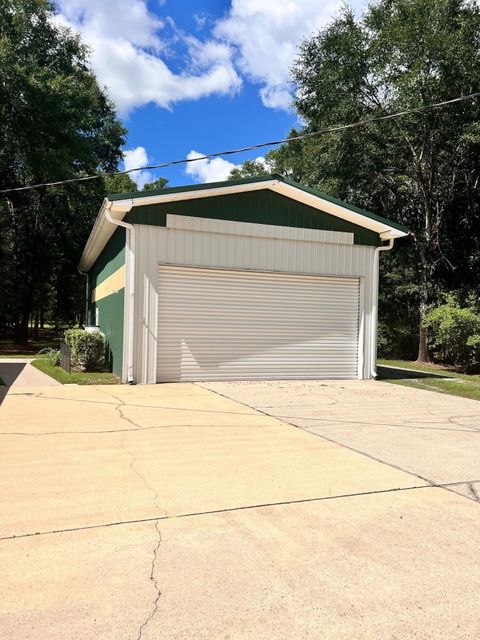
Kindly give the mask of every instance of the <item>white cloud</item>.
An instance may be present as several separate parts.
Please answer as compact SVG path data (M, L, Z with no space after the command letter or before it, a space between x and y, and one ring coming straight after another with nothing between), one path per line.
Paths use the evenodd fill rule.
M271 172L273 171L273 167L272 166L264 156L260 156L256 158L255 157L255 162L256 162L262 165L267 172Z
M123 166L124 170L126 171L140 167L146 166L150 163L148 155L144 147L139 146L133 149L124 151ZM150 182L154 179L153 175L147 171L134 171L128 174L136 183L139 189L143 189L145 183Z
M233 95L241 88L242 77L260 85L259 92L263 104L269 108L289 110L293 99L289 78L299 43L327 24L343 4L342 0L231 0L227 13L215 21L210 14L194 13L197 34L202 33L202 39L180 31L168 15L168 2L156 0L156 8L162 12L162 19L150 12L146 0L56 0L59 12L55 21L79 32L92 51L91 61L101 84L105 85L123 116L135 108L150 103L169 109L178 101L193 100L212 95ZM366 4L366 0L351 0L350 4L359 9Z
M289 85L290 70L297 51L298 44L327 23L343 4L340 0L275 0L233 0L228 15L217 22L213 33L219 40L234 48L236 52L235 61L242 73L252 81L261 84L260 96L264 105L271 108L288 109L293 99Z
M163 108L171 108L172 104L181 100L196 99L214 94L231 95L240 89L242 81L235 69L226 43L204 43L204 52L194 45L193 39L187 43L191 53L197 53L196 59L186 63L187 71L174 73L163 59L168 57L169 40L165 32L166 24L171 25L172 21L167 18L163 21L148 12L146 0L64 0L58 0L59 13L56 18L56 22L79 32L92 51L91 61L101 84L106 86L111 96L123 115L135 108L152 102Z
M242 165L240 164L236 165L220 157L216 158L199 160L186 165L185 173L198 182L204 183L222 181L229 179L230 174L233 169ZM262 165L267 172L272 172L273 168L264 156L259 156L253 160ZM192 149L187 157L189 159L196 158L200 158L205 155Z
M231 171L237 166L219 157L218 158L199 160L186 165L185 173L190 176L195 180L203 183L227 180ZM189 152L187 158L189 159L201 157L206 154L203 154L193 150Z

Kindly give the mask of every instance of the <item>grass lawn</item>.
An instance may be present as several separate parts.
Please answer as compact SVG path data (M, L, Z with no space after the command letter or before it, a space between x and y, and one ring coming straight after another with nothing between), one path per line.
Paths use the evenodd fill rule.
M410 361L379 359L377 364L414 370L424 373L430 373L446 377L422 377L416 378L412 377L389 379L384 376L380 376L380 378L393 384L398 384L411 387L459 396L476 400L480 400L480 375L476 375L460 374L436 365L429 366Z
M120 380L115 374L106 372L74 372L68 373L60 367L53 365L46 359L39 358L32 361L31 364L39 370L63 384L95 385L114 384L119 384Z

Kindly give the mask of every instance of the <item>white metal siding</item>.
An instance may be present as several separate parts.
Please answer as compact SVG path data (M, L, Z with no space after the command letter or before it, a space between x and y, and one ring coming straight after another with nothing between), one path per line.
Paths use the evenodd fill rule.
M359 365L359 378L369 378L372 364L370 354L371 311L374 292L373 283L374 247L309 241L302 241L296 237L296 230L292 228L292 238L250 237L250 226L245 222L245 235L230 235L226 233L186 230L145 225L135 225L137 242L136 261L135 310L135 341L134 364L136 382L156 382L157 356L158 269L160 264L176 264L225 269L249 269L257 271L285 272L305 274L360 278L360 292L361 350ZM210 222L205 219L205 228Z
M237 235L251 237L275 239L285 239L291 241L308 241L350 245L354 245L354 234L350 232L322 230L253 223L239 222L220 219L210 219L172 214L167 214L167 228L208 233L221 233L227 235Z
M209 269L160 265L158 283L158 346L157 381L261 379L354 378L358 377L359 278L334 278L278 273Z

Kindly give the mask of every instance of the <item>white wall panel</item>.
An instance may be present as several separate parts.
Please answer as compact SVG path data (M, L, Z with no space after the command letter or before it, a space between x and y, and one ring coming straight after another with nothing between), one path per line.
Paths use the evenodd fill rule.
M156 382L156 370L157 311L158 305L157 282L159 264L166 264L233 269L300 273L315 275L350 276L362 278L361 289L364 293L359 303L364 315L363 322L364 340L363 377L369 377L371 368L370 341L374 247L286 239L282 238L254 237L143 225L135 225L137 237L136 266L135 349L135 378L137 382Z
M167 214L167 228L210 233L222 233L228 235L241 235L251 237L270 238L319 242L353 245L354 241L354 233L345 232L273 225L232 221L220 219L209 219L173 214Z

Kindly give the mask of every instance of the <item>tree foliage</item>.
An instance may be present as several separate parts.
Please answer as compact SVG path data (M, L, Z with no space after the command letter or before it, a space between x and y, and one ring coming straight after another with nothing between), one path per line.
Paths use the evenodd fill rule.
M228 179L233 180L251 177L267 175L271 173L270 166L268 162L263 162L257 159L255 160L248 160L237 166L232 169Z
M471 306L462 307L454 294L447 294L444 304L432 309L426 314L425 323L429 330L431 347L435 358L443 363L466 369L471 369L479 366L480 346L480 317L477 309Z
M4 0L0 7L0 189L9 188L81 176L99 171L111 171L117 168L126 131L118 120L113 106L99 85L88 63L88 52L76 34L53 23L54 5L47 0ZM29 318L37 310L48 308L56 319L70 319L81 312L83 283L76 272L76 265L105 189L103 179L57 187L41 188L29 191L12 191L0 197L0 274L2 290L0 316L3 325L15 324L18 339L25 340Z
M144 186L143 190L147 191L148 190L159 190L163 189L167 187L169 180L163 177L159 177L150 183L146 183Z
M108 194L114 194L123 193L134 192L138 190L137 185L132 179L129 174L119 174L115 175L111 175L104 178L105 189Z

